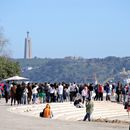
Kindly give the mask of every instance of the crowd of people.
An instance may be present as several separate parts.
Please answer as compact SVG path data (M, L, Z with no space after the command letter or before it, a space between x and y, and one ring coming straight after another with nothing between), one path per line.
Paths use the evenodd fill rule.
M2 83L0 85L0 100L3 96L5 98L5 102L8 103L10 98L10 102L11 106L16 104L19 105L24 104L22 105L30 104L34 104L47 103L46 107L45 108L40 116L49 118L52 117L50 107L48 103L55 102L64 102L68 101L73 103L75 107L79 108L83 108L85 103L86 110L86 114L83 120L85 121L88 117L89 122L90 120L90 116L93 110L93 104L92 99L96 101L101 101L105 100L107 101L111 101L114 96L114 101L118 102L119 103L123 103L125 109L129 108L130 111L130 83L124 85L120 82L114 83L110 83L108 82L103 85L101 84L92 84L94 83L86 84L81 84L71 83L67 84L63 82L61 83L46 83L48 82L42 83L27 83L27 84L23 82L21 83L17 83L13 81L11 82L6 81L8 82Z
M0 98L3 97L5 98L6 103L8 103L8 100L11 99L11 105L20 104L35 104L42 103L59 102L63 102L68 101L73 102L79 98L81 103L82 101L83 105L86 98L92 99L93 97L93 100L98 101L96 100L103 101L104 99L104 92L105 94L105 100L110 101L112 96L115 97L115 101L124 103L127 101L130 94L130 84L123 85L121 82L115 83L107 83L103 85L101 84L92 84L94 83L88 84L81 84L71 83L67 84L63 82L61 83L36 83L31 83L25 84L24 82L19 84L20 83L11 82L11 83L7 81L8 82L0 84Z

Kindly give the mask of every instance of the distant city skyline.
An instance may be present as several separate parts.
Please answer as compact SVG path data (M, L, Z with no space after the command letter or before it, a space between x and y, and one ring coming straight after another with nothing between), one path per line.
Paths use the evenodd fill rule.
M10 50L12 50L12 58L23 58L24 47L25 41L24 41L27 30L29 30L31 36L32 42L32 50L33 54L32 57L47 58L61 58L69 56L79 56L85 58L103 58L109 56L114 56L121 57L130 56L130 4L130 0L90 0L64 0L66 1L58 0L51 0L47 1L41 0L25 0L19 1L15 0L11 1L5 0L0 2L0 27L2 26L4 29L4 35L9 39L10 45Z

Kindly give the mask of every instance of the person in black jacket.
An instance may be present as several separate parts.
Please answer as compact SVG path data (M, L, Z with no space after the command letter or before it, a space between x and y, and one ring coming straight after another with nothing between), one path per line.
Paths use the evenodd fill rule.
M21 85L19 84L18 83L16 90L16 98L18 105L21 104L22 96L23 94L22 91L23 93Z
M92 82L89 86L88 84L89 93L89 97L91 100L92 96L93 88L93 84Z

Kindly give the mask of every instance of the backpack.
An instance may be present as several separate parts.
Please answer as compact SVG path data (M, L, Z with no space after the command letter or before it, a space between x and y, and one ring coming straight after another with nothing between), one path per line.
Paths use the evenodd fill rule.
M39 116L42 117L43 117L45 108L44 108L42 112L39 113Z
M43 117L43 112L40 112L39 116L42 117Z

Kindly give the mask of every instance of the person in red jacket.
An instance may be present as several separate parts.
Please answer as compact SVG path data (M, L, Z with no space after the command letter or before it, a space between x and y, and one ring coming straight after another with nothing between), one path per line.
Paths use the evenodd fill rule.
M100 84L99 83L98 90L99 96L99 100L103 101L103 93L104 89L103 91L103 86Z

